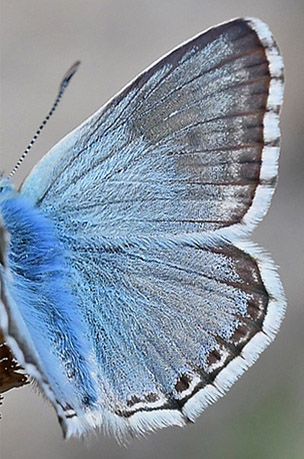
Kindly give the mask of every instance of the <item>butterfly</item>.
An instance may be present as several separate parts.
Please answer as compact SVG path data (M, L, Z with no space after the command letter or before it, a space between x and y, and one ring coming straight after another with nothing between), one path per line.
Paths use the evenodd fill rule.
M34 168L18 191L11 180L0 176L1 247L0 268L1 287L0 324L5 342L28 375L35 380L54 407L65 436L79 436L101 426L119 440L171 425L182 426L195 420L206 407L223 395L274 338L284 315L285 298L275 265L268 255L247 238L267 211L276 184L279 149L279 115L283 94L283 61L268 26L258 19L247 18L233 20L210 29L178 47L143 72L108 103L51 149Z

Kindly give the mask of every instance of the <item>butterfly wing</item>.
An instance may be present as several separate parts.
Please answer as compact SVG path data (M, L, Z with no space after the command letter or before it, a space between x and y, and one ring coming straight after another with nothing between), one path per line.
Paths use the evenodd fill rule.
M209 30L176 49L141 75L110 102L54 147L38 165L23 186L22 191L54 218L67 214L71 225L76 225L78 234L98 231L102 237L112 243L135 238L171 236L217 232L227 236L239 232L247 234L266 212L272 195L277 174L278 142L279 138L278 115L282 98L282 60L268 28L259 21L239 19Z
M282 317L285 304L280 283L268 258L248 242L239 242L238 236L247 234L267 210L277 174L278 138L278 114L282 97L282 61L268 27L257 20L238 19L209 30L176 49L141 75L108 104L53 148L31 173L21 190L52 223L65 252L73 294L76 299L73 314L78 316L86 340L90 340L95 360L82 358L88 366L92 365L91 381L96 393L94 404L74 407L73 417L59 410L64 431L71 435L101 424L119 436L128 433L139 433L172 424L183 425L188 419L193 420L204 407L223 393L252 362L273 337ZM77 332L72 319L68 327L72 335ZM59 351L53 351L59 363L62 357ZM59 300L55 305L60 312L63 306ZM77 358L73 363L78 371Z
M83 304L83 312L89 319L94 351L99 369L100 387L99 403L104 414L103 422L107 429L118 435L135 434L172 424L181 425L196 418L202 409L225 393L235 380L254 362L261 351L272 341L282 319L285 305L283 293L272 263L256 246L247 242L219 243L215 246L181 244L161 247L151 246L147 249L130 245L114 250L99 250L98 237L82 247L80 243L72 256L71 264L76 276L82 275L83 298L86 291L92 291L91 301L95 306ZM90 254L90 264L86 263L88 250Z

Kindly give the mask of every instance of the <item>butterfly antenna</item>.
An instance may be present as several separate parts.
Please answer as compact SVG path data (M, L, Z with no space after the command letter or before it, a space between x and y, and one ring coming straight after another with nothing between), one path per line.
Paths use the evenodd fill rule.
M80 61L76 61L70 68L66 73L63 78L60 85L59 89L58 94L49 112L37 130L35 134L27 147L8 176L8 178L12 178L22 163L39 136L41 132L56 109L69 83L71 79L78 69L80 65Z

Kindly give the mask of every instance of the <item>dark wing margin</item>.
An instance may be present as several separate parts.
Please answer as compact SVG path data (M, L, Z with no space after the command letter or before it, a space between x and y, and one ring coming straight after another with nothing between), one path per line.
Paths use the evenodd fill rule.
M127 240L131 237L178 237L182 235L214 233L227 235L248 234L267 211L274 189L277 177L279 146L279 114L283 93L283 62L273 38L267 26L257 19L237 19L209 30L174 50L143 73L94 115L52 149L35 169L23 186L23 192L31 196L36 204L44 208L55 218L59 214L64 214L81 227L86 217L85 232L98 230L108 240Z

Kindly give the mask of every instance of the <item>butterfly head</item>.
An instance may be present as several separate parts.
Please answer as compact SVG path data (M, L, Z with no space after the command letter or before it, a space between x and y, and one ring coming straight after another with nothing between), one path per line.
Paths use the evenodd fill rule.
M13 196L16 192L16 191L12 183L9 179L4 177L0 174L0 203L8 199Z

